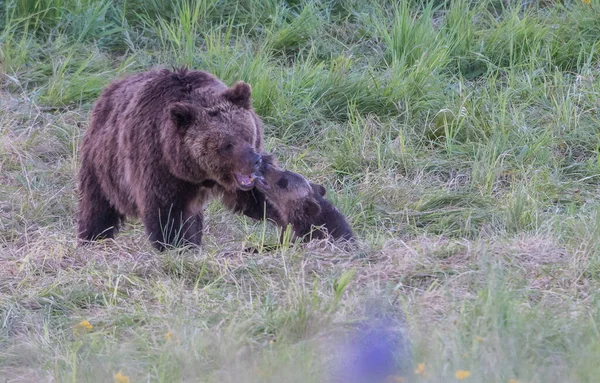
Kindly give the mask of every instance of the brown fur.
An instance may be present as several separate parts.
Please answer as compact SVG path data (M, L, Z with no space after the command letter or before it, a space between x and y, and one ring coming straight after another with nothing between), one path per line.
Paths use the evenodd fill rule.
M263 216L266 204L267 217L277 220L277 214L259 192L242 190L252 186L245 183L258 168L263 142L262 123L251 107L249 85L241 82L229 88L212 75L205 72L184 70L161 70L145 72L115 81L105 89L95 104L81 148L81 168L79 174L80 202L78 216L78 237L85 241L114 236L125 216L141 217L151 242L161 250L166 244L175 245L183 243L200 244L202 235L203 207L212 196L220 195L228 208L260 220Z
M325 198L326 191L323 186L311 183L297 173L280 169L275 165L271 156L264 155L261 170L264 180L256 183L256 188L260 190L278 213L279 219L278 224L284 227L288 224L292 226L294 238L303 236L304 240L326 238L328 234L334 239L354 240L354 235L344 216Z

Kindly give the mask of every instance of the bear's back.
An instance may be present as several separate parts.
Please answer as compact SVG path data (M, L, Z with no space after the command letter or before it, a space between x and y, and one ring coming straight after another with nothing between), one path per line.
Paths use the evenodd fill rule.
M345 216L328 200L317 193L314 194L321 208L321 212L313 224L318 225L323 225L334 239L354 240L354 234Z
M132 75L112 82L100 95L93 108L90 129L96 129L100 127L115 129L123 125L128 119L135 118L137 123L155 121L162 118L168 104L181 101L187 101L192 97L201 104L210 104L218 92L227 89L225 85L215 77L207 72L182 69L175 71L171 71L166 70L155 70Z

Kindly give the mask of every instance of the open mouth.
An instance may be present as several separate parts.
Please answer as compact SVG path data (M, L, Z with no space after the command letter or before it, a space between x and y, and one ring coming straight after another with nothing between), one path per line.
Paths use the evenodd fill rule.
M264 177L258 177L255 179L256 187L263 190L267 190L271 188L270 187L267 183Z
M263 178L258 174L254 173L250 175L245 175L236 173L235 178L241 190L249 190L253 188L256 180L259 180Z

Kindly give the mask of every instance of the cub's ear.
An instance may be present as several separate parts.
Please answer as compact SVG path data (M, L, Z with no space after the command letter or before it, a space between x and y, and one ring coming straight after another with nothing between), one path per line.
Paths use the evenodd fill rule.
M305 201L305 211L308 216L313 217L319 215L321 212L321 208L318 202L313 198L310 198Z
M324 197L326 194L326 190L324 186L310 182L310 186L311 186L314 192Z
M240 81L233 86L229 88L223 93L223 97L235 105L242 108L249 109L251 108L251 89L250 85L244 82Z
M190 126L196 117L197 112L193 105L187 103L180 102L170 105L170 114L171 120L175 123L178 128L184 129Z

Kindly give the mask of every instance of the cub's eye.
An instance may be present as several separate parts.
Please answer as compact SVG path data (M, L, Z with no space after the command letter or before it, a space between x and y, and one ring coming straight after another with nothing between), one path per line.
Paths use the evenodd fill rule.
M215 117L219 115L219 111L217 110L208 110L207 114L211 117Z
M282 178L278 180L276 184L281 188L284 189L286 189L288 185L288 180L286 178Z

